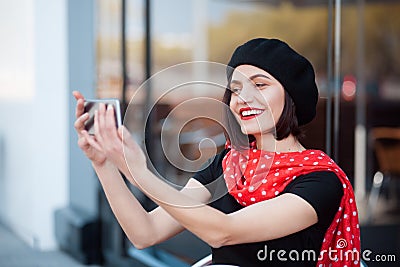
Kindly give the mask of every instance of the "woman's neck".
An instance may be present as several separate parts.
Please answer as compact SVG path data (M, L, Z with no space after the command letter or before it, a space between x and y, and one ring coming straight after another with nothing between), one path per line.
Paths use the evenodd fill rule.
M275 137L271 134L264 134L262 135L253 135L256 139L257 144L257 148L265 151L286 152L297 152L305 150L305 149L301 144L293 135L289 135L288 137L284 139L279 141L275 139Z

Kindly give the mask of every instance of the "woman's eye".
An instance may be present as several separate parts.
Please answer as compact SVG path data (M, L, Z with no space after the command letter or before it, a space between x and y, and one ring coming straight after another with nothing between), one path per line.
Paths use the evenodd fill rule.
M241 91L241 88L235 87L233 88L231 88L232 93L237 94L235 95L239 95Z
M264 83L255 83L256 87L260 88L266 86L266 84Z

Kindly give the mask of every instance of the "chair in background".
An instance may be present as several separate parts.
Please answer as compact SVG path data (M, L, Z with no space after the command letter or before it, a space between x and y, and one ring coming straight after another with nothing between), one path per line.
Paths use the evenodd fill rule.
M371 189L368 201L368 220L371 221L378 202L382 187L389 187L386 185L391 185L389 188L389 196L394 199L396 208L399 207L397 183L400 179L400 128L380 127L372 129L370 133L370 139L372 143L378 164L378 170L374 175Z

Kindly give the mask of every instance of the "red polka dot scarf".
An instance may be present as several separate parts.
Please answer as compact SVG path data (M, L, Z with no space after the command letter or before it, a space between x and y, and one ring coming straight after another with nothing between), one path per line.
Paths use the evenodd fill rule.
M288 184L297 177L308 173L320 171L331 171L335 173L342 183L344 192L339 209L325 235L318 260L317 266L326 267L360 266L360 236L358 216L353 189L346 175L334 162L331 158L321 151L317 150L307 150L299 152L289 152L283 153L275 152L268 152L252 148L240 151L231 148L224 158L222 163L224 172L224 178L230 194L243 206L248 206L255 203L273 198L281 193Z

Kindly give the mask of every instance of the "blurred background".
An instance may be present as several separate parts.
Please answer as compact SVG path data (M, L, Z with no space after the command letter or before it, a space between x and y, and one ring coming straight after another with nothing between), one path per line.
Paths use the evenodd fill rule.
M222 127L215 121L203 118L190 119L206 109L219 114L217 102L191 104L189 108L181 109L165 124L167 116L179 104L194 97L205 96L218 100L224 91L210 89L199 92L199 87L189 87L177 97L163 96L162 79L157 83L148 83L143 90L143 83L154 74L177 64L194 61L227 63L235 47L254 37L281 38L310 60L314 66L320 94L317 117L306 129L305 147L325 150L344 169L354 186L360 214L362 249L370 249L376 255L387 255L371 261L367 266L398 266L400 246L400 19L400 1L396 0L252 0L16 0L12 1L0 0L0 213L0 224L5 230L0 232L0 266L54 266L46 264L18 265L18 249L7 249L9 236L19 240L35 253L56 251L71 257L77 264L111 266L188 266L211 252L206 244L189 233L184 233L164 243L142 251L137 250L129 243L112 214L90 163L78 148L76 135L73 128L75 102L70 92L77 89L90 98L118 98L127 114L125 123L140 143L144 141L154 170L182 185L193 174L170 164L161 151L161 129L170 137L180 136L177 147L168 148L170 154L179 153L194 161L192 168L199 167L205 160L224 147ZM201 64L195 64L193 68L169 70L167 80L185 75L189 77L212 77L214 72ZM135 189L131 188L146 209L151 210L155 205ZM205 138L212 140L213 146L204 145L199 151L199 142ZM127 107L134 95L136 103Z

